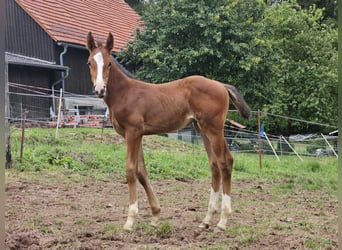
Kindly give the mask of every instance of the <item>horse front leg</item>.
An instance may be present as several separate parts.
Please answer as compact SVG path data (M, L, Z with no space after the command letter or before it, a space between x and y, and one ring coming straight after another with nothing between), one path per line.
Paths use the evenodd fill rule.
M139 155L138 169L137 173L138 179L140 183L143 187L146 193L151 208L152 214L151 225L153 226L157 226L159 220L160 210L160 206L158 200L155 195L151 185L148 178L148 174L146 168L144 160L142 145L140 146Z
M141 147L142 136L135 136L126 133L126 146L127 150L126 169L126 179L128 184L129 198L129 204L128 215L127 220L123 228L127 231L132 231L136 216L138 212L137 188L136 185L137 173L140 145Z

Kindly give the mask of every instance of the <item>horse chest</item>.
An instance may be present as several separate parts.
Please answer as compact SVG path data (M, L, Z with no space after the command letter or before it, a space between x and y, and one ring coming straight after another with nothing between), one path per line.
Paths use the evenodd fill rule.
M115 117L111 115L111 122L116 132L122 136L124 136L125 132L125 129L123 128Z

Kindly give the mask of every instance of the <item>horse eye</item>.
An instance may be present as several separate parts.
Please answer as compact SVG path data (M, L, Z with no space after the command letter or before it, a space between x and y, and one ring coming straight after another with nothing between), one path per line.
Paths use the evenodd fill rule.
M110 63L109 61L108 68L110 68L112 64L111 65L111 61Z
M86 64L90 67L91 65L92 64L88 61Z

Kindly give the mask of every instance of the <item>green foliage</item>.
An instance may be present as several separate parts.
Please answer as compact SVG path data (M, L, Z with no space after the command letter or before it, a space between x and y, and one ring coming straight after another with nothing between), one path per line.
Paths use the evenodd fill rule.
M231 75L237 71L242 72L246 68L259 61L258 56L251 55L247 56L255 45L253 37L255 32L254 23L260 19L264 5L259 1L230 1L227 5L227 1L221 0L209 1L161 0L151 4L142 17L145 23L144 29L136 32L136 40L128 44L127 50L118 55L127 64L140 65L137 77L152 82L165 82L193 74L200 74L226 82L232 80Z
M337 13L338 1L334 0L323 0L325 1L319 0L297 0L298 4L304 8L304 9L308 9L314 5L324 10L324 18L328 21L333 21L329 19L331 19L335 20L337 23Z
M208 1L184 0L160 0L149 3L143 13L144 29L136 31L134 41L128 43L127 48L118 54L119 60L133 68L137 68L136 77L143 80L156 83L169 81L191 75L197 74L235 85L245 97L253 110L259 109L269 112L321 123L337 124L337 26L324 21L323 10L313 6L303 9L294 1L283 1L277 4L265 4L269 1L251 0L246 1L238 0L229 1L221 0ZM288 135L299 128L304 132L317 131L317 127L277 118L269 121L267 130L271 133ZM255 129L254 117L252 122L243 123Z
M323 15L322 10L312 7L307 10L303 10L293 1L276 5L266 9L264 13L264 18L262 22L260 35L270 49L273 56L268 56L268 62L272 64L272 74L268 77L274 88L266 88L264 93L269 102L265 102L263 109L272 113L281 114L321 123L333 124L337 124L337 30L333 27L322 23ZM276 124L271 126L277 126L280 131L285 130L288 135L294 127L303 129L306 133L310 132L310 128L307 124L292 122L279 123L275 120ZM313 126L311 129L318 129Z

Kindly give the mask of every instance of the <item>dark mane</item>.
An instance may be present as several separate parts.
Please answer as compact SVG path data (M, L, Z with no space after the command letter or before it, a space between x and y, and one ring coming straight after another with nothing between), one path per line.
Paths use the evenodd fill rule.
M120 69L124 74L130 78L135 79L134 75L129 71L120 63L119 63L115 57L113 55L113 58L115 62Z

